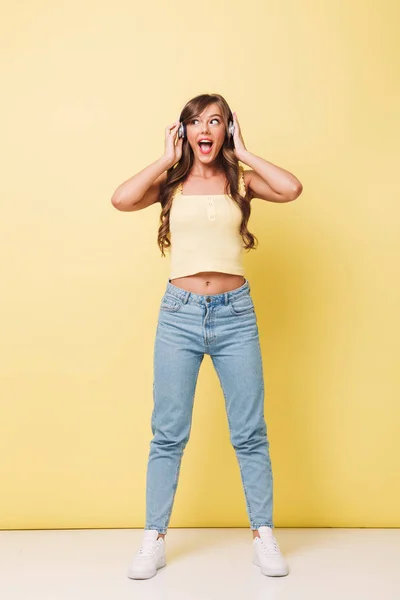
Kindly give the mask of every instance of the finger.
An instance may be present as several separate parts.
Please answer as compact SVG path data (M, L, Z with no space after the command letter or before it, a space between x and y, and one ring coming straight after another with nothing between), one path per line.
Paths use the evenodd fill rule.
M176 121L170 125L169 124L166 128L166 130L171 130L179 125L180 122L178 121Z

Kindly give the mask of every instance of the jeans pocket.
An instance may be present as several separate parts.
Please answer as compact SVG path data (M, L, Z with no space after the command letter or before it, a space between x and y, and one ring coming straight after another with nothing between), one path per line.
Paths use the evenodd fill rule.
M254 312L254 305L251 296L248 294L232 300L229 304L230 310L232 314L237 316L246 314Z
M181 309L183 305L183 301L175 296L166 293L162 298L160 306L160 310L162 310L168 312L177 312Z

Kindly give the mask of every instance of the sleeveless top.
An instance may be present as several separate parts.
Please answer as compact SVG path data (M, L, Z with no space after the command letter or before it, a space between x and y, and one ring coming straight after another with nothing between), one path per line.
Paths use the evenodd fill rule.
M225 194L182 195L183 182L181 182L174 191L172 204L170 212L170 234L171 246L166 249L170 256L170 268L169 279L186 276L204 271L214 271L240 275L244 276L243 257L244 246L239 230L242 217L241 210L229 195ZM243 171L243 167L239 165L239 193L244 196L246 192Z

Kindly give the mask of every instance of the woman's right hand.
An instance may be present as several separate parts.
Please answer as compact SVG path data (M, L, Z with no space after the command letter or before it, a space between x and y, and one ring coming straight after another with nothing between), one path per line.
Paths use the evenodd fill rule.
M182 150L183 138L178 138L178 129L180 125L180 121L178 120L172 124L166 127L165 132L165 149L164 156L172 166L176 164L180 159L182 155Z

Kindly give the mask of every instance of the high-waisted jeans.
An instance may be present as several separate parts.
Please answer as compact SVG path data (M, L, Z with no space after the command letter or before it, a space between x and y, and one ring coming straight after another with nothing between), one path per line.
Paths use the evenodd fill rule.
M243 285L228 292L211 295L200 295L175 286L168 280L160 306L154 346L154 371L153 392L154 406L151 419L152 437L147 468L146 495L146 518L145 529L155 529L165 534L169 523L178 482L182 456L190 435L194 397L200 367L205 353L210 355L223 391L231 441L238 460L251 530L264 525L273 527L273 482L267 430L264 414L264 380L257 321L249 283L246 278Z

